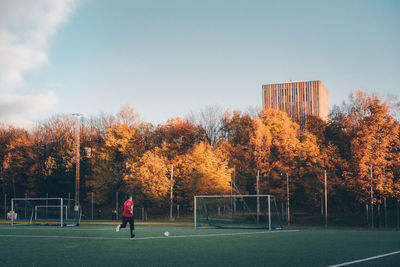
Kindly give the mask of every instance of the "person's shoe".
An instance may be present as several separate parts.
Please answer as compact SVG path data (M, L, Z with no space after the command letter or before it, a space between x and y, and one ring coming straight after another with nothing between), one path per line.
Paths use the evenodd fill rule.
M119 224L116 228L116 232L119 232L120 230L120 226Z
M131 239L134 239L135 238L135 234L132 234L131 237Z

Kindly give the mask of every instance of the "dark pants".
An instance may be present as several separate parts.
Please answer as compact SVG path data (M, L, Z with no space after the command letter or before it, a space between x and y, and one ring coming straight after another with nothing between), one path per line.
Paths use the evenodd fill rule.
M134 217L126 217L122 216L122 225L121 223L120 228L125 228L128 222L129 222L130 226L130 229L131 237L134 236Z

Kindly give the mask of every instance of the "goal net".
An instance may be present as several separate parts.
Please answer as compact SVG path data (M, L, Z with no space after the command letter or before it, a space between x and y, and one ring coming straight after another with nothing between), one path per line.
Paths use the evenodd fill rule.
M195 228L211 227L224 228L229 228L270 229L281 229L282 226L280 216L276 204L275 197L271 195L215 195L211 196L194 196L194 218Z
M13 198L11 204L11 211L9 212L12 226L19 225L48 225L71 226L77 226L80 224L81 214L80 208L75 208L75 200L63 198Z

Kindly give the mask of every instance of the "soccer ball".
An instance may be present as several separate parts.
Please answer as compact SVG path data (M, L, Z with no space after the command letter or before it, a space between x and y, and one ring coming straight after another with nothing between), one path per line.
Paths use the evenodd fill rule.
M167 237L168 237L170 233L167 231L165 233L164 231L164 236Z

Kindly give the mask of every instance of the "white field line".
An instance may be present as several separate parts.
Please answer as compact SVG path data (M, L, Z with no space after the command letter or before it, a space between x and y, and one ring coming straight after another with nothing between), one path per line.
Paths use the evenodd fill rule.
M35 226L28 226L23 228L25 231L26 229L33 230L58 230L77 231L115 231L116 226L114 227L107 228L89 229L82 229L78 227L77 228L65 227L41 227L35 228ZM140 229L146 229L143 227L135 227L135 230ZM17 225L18 229L22 229L19 225L18 227ZM128 229L130 228L128 227L127 227Z
M343 263L334 265L327 266L330 267L336 267L349 265L362 262L368 261L376 259L393 255L398 254L400 253L400 251L395 251L390 253L379 255L367 258L357 260Z
M124 238L102 237L93 237L71 236L52 236L30 235L16 235L12 234L6 235L2 234L0 237L13 237L36 238L48 238L71 239L76 239L99 240L139 240L162 239L168 239L181 238L204 237L229 236L245 235L266 234L278 233L287 232L297 232L300 230L281 230L283 231L259 232L247 232L233 233L209 234L189 235L171 236L167 237L163 236L147 237L141 237L132 239L128 238Z

